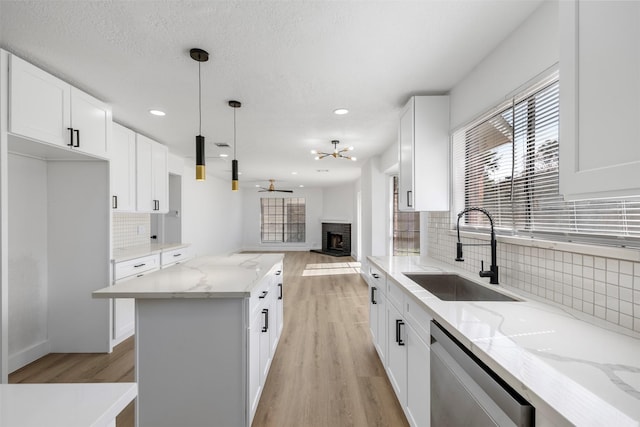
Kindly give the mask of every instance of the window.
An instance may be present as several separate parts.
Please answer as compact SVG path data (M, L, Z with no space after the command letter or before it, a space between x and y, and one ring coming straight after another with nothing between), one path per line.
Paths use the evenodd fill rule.
M635 241L634 245L640 245L640 200L619 200L609 199L566 201L559 193L559 82L557 73L518 97L500 106L482 119L453 133L453 147L454 215L465 207L480 206L492 212L497 230L519 235L538 236L573 241L586 241L627 245ZM468 228L485 228L489 225L486 216L472 211L460 223Z
M420 255L420 212L404 212L399 210L398 203L398 177L394 175L393 180L393 255L397 256Z
M261 198L261 239L263 243L284 243L305 242L305 198Z

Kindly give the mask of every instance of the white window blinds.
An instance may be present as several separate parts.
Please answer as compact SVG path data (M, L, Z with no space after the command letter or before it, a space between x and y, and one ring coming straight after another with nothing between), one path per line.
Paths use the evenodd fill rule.
M497 229L502 232L567 240L603 241L616 244L637 246L640 242L640 200L617 200L609 199L574 201L565 201L559 193L559 138L559 81L556 73L517 97L501 105L479 120L455 132L453 136L453 176L454 194L453 203L454 215L466 207L476 206L483 207L492 213ZM470 211L460 223L467 228L485 228L489 225L486 216ZM606 151L606 140L602 148Z

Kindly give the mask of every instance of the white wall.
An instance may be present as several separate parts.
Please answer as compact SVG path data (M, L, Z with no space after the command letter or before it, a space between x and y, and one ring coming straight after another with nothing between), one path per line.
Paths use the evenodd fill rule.
M230 180L223 180L210 176L204 181L195 181L195 168L190 165L185 165L182 181L182 239L184 243L191 243L195 256L228 254L240 250L242 246L242 228L243 206L242 192L232 192Z
M20 360L30 358L26 354L34 347L47 346L47 277L48 273L47 254L47 162L40 160L11 154L8 161L9 171L8 179L12 183L9 193L9 223L11 224L9 236L9 272L8 276L9 318L10 329L8 342L9 366L10 371L24 364ZM46 354L48 348L41 351Z
M484 59L461 81L450 91L451 113L451 123L452 129L459 127L504 100L506 96L559 61L559 40L558 1L545 1L537 10L490 54Z
M239 192L243 195L243 239L242 244L243 250L282 251L321 249L321 223L324 213L324 203L323 190L319 188L302 188L294 190L293 194L260 192L256 189L246 188L241 188ZM262 244L260 230L261 221L260 202L260 197L300 197L305 198L306 210L306 242L300 243L274 244ZM342 213L335 211L336 215ZM349 206L353 203L350 199Z
M361 259L365 258L370 255L379 256L387 255L387 234L388 212L389 208L388 201L387 176L380 169L379 165L380 157L375 157L368 160L363 166L361 170L360 186L362 205L362 253L359 254Z
M322 220L334 220L353 224L355 212L353 202L356 196L354 192L354 187L353 183L347 183L337 186L322 188L323 198L323 207ZM351 238L355 240L355 233Z

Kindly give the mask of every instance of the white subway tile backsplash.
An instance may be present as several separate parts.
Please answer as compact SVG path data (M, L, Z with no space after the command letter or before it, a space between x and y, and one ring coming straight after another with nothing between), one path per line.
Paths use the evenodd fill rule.
M628 261L556 250L533 247L499 242L498 247L498 264L500 268L500 282L509 286L513 286L531 294L582 312L588 315L640 332L640 262L634 263ZM454 262L455 252L455 238L449 235L451 229L449 212L429 212L427 229L429 233L427 253L432 257L453 264L475 274L480 268L480 261L484 260L487 268L490 259L490 249L486 246L468 246L464 248L465 262L461 263ZM475 240L471 238L463 238L467 243L489 243L485 240Z

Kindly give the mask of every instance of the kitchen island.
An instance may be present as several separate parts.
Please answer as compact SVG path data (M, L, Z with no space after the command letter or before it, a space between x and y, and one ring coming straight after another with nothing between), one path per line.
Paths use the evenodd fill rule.
M136 309L136 380L139 387L136 412L138 426L202 426L207 425L250 426L283 327L282 263L284 254L237 254L229 256L205 256L93 292L94 298L134 298Z

